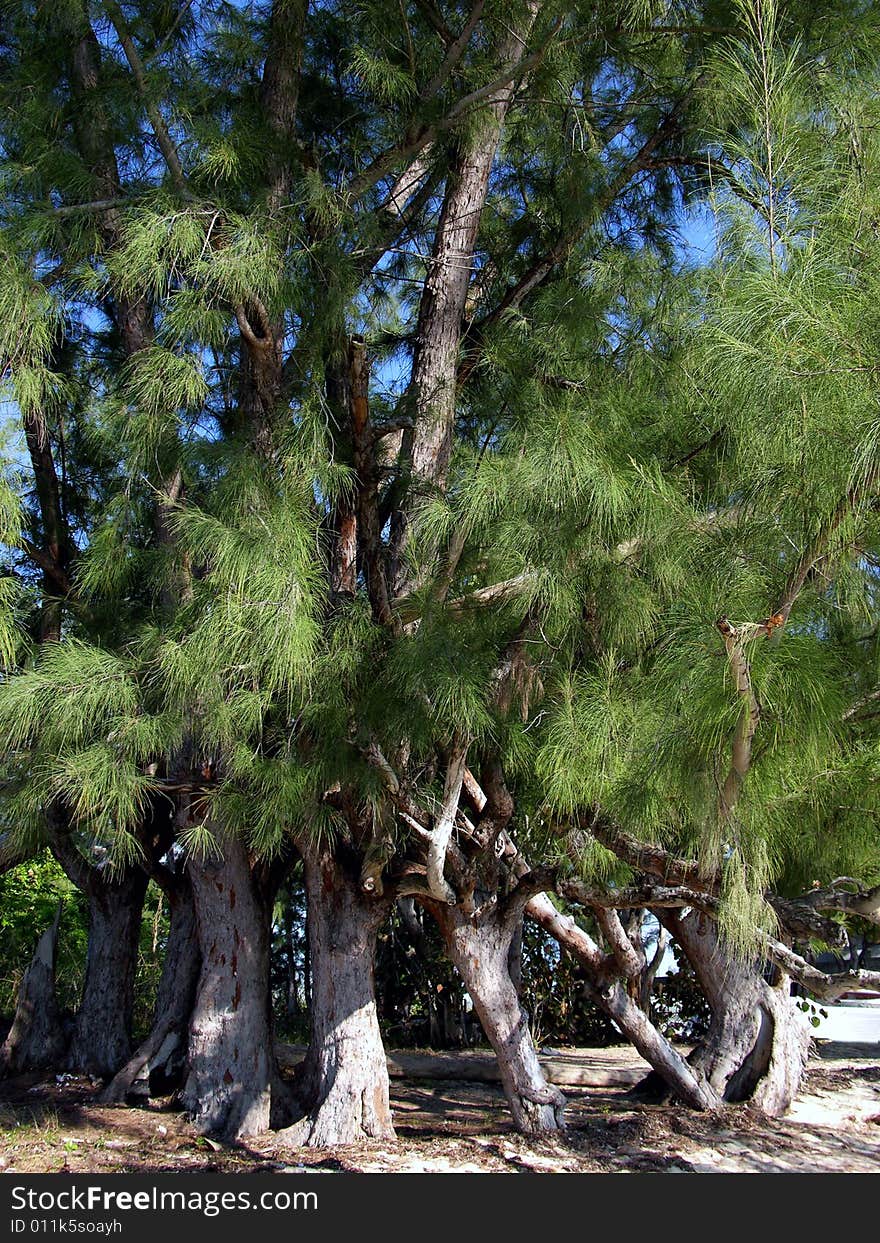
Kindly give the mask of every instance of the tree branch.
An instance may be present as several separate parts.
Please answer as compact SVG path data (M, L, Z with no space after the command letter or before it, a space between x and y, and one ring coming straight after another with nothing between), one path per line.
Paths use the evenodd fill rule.
M84 214L108 212L120 207L130 206L133 201L131 198L121 197L100 199L87 202L71 204L63 204L52 209L52 213L55 217L64 218Z
M105 9L118 37L131 70L161 152L170 173L175 188L183 195L188 194L186 180L176 147L158 108L152 101L142 60L132 39L121 9L115 0L103 0Z
M622 976L627 980L635 978L640 975L644 965L643 957L636 951L625 931L615 908L598 906L593 909L598 923L607 941Z
M596 817L588 829L598 841L634 869L657 877L664 883L661 890L649 886L626 890L610 890L607 902L598 890L588 890L578 881L571 879L560 882L559 892L570 900L591 906L602 905L626 906L641 905L650 908L690 905L712 914L717 913L722 885L721 875L715 870L705 871L696 860L682 859L658 846L645 844ZM766 891L764 897L784 928L792 935L801 939L820 938L833 945L839 938L838 926L820 917L813 905L800 899L788 899ZM839 909L828 905L825 910Z
M476 367L479 356L478 346L486 331L508 311L515 309L536 289L543 284L550 274L571 252L593 223L595 218L607 209L638 173L648 167L658 147L676 132L680 114L699 84L699 80L681 98L637 151L618 172L598 199L595 212L585 221L581 221L564 233L550 249L532 263L513 285L509 286L497 305L469 329L465 339L465 346L470 345L459 367L458 384L464 383Z
M437 899L455 906L458 898L445 879L444 872L447 851L453 830L461 792L468 746L456 741L450 752L444 785L443 801L440 813L432 829L427 858L427 881L430 894Z
M745 638L742 627L733 627L726 618L720 618L717 627L723 638L730 668L737 693L743 704L734 734L729 771L719 793L718 809L720 823L728 823L741 794L742 787L750 767L753 741L760 719L760 707L752 686L750 667L744 651Z
M657 1030L626 992L619 981L613 981L614 960L605 959L591 937L569 917L561 914L544 893L530 900L524 912L553 937L589 973L586 986L587 995L604 1009L645 1058L664 1078L678 1095L692 1107L701 1110L715 1110L721 1104L716 1093L697 1070L689 1065Z
M492 97L520 79L542 60L560 25L561 19L554 24L547 42L540 48L504 71L490 82L460 98L445 116L412 132L400 143L390 146L374 158L371 163L349 182L347 192L351 200L357 199L386 175L396 164L417 154L442 133L454 127L463 115L485 103L500 102Z
M60 593L65 596L69 595L72 589L69 577L51 556L30 541L25 537L21 537L21 547L31 561L41 570L47 578L51 579Z
M839 888L842 882L850 883L846 877L826 887L820 887L807 891L792 902L792 906L804 906L818 911L847 913L858 916L873 924L880 926L880 884L868 890L859 888L855 891Z
M761 719L761 709L753 689L749 664L745 654L745 642L759 635L770 637L782 632L788 621L793 607L813 570L826 555L831 538L857 502L863 488L873 486L879 472L874 471L860 487L850 488L810 548L806 550L789 576L773 614L760 623L745 623L734 626L725 617L718 620L717 627L722 635L737 693L744 704L733 738L730 767L719 795L719 818L722 823L728 823L740 797L743 785L751 766L753 740Z
M461 59L480 19L485 5L485 0L475 0L470 13L461 33L449 46L445 57L437 73L426 85L419 98L425 103L438 93Z
M764 946L767 958L798 983L809 993L817 999L833 1002L846 993L861 988L880 991L880 971L857 970L828 974L806 962L801 956L778 940L767 936Z
M455 36L436 7L427 0L416 0L416 5L434 31L438 34L445 44L449 45L454 42Z

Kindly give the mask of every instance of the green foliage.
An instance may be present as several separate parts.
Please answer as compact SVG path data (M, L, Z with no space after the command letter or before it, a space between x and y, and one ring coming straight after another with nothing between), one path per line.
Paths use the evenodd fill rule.
M47 852L11 870L0 877L0 956L4 965L0 986L0 1015L9 1016L13 1014L19 982L30 961L40 935L52 924L60 903L62 913L59 934L56 980L59 1003L64 1008L75 1008L83 981L87 930L87 911L85 901Z
M44 571L50 479L35 476L36 450L11 437L0 492L5 575L0 583L0 740L6 814L32 843L51 799L124 863L151 797L186 768L196 785L183 844L204 855L234 829L267 858L292 834L345 835L360 850L379 826L400 854L414 839L393 808L375 750L403 772L416 808L436 812L453 739L501 760L517 804L512 830L534 859L560 854L559 832L595 814L724 871L724 932L740 952L767 918L762 890L844 873L877 877L878 475L880 471L877 39L864 7L736 0L730 3L544 6L530 38L535 54L505 120L473 256L448 476L442 489L410 475L405 437L376 440L375 485L382 557L414 585L380 621L363 546L352 592L334 592L330 572L341 514L367 484L343 392L349 338L368 340L372 424L413 414L409 359L424 325L419 309L452 160L478 135L487 105L454 108L494 82L496 49L525 5L488 3L475 37L455 64L425 5L311 6L293 136L267 107L257 76L269 43L268 9L216 3L176 14L157 1L131 14L148 84L186 176L183 187L109 29L88 109L72 89L68 49L83 32L82 7L13 3L0 74L3 204L0 210L0 352L4 390L51 456L68 542L62 585ZM753 628L741 643L759 719L735 807L720 800L747 705L716 623ZM681 221L695 203L709 208L715 242L704 263L682 254ZM615 859L583 832L573 866L594 879L620 879ZM64 617L61 641L36 651L39 617L54 601ZM785 627L764 629L808 556ZM389 203L396 177L418 156L405 205Z
M773 925L762 895L767 886L803 885L808 859L818 875L852 849L866 882L877 874L876 796L870 781L854 796L875 735L870 717L853 729L860 686L876 685L876 371L863 349L876 335L876 241L864 232L877 195L866 169L875 156L871 108L855 78L828 70L832 54L824 49L815 65L807 46L783 37L773 4L742 3L743 37L726 41L710 60L704 90L713 144L712 204L720 240L717 255L696 283L669 359L659 420L675 443L690 424L690 441L705 445L682 472L666 470L662 497L679 528L666 595L657 582L644 615L620 599L642 626L635 657L600 639L595 658L581 651L554 686L537 756L543 796L554 815L566 816L598 806L636 835L690 853L723 872L722 928L733 950L750 953L755 929ZM746 710L714 625L720 615L739 625L771 616L804 557L812 557L785 632L770 639L758 627L743 649L760 715L746 777L732 814L724 814L719 795L730 768L733 738ZM825 97L832 76L834 103Z
M60 1008L72 1013L77 1007L85 975L88 927L88 908L86 898L68 879L60 867L47 851L0 876L0 959L4 963L0 979L0 1016L10 1019L14 1011L19 983L30 962L38 940L54 919L59 905L61 909L56 968L56 989ZM149 1031L168 933L168 911L160 891L151 883L144 902L140 935L134 1020L135 1037L139 1039Z

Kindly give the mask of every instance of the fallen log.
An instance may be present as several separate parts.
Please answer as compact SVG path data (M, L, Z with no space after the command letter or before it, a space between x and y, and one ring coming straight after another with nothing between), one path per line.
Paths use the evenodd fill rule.
M625 1061L611 1051L599 1049L573 1049L539 1054L539 1060L549 1082L561 1087L628 1088L640 1082L651 1067L628 1049ZM460 1081L496 1084L501 1082L495 1055L489 1051L437 1052L395 1051L387 1054L388 1073L391 1078L415 1080ZM305 1058L306 1048L278 1042L276 1046L276 1056L282 1072L290 1071Z

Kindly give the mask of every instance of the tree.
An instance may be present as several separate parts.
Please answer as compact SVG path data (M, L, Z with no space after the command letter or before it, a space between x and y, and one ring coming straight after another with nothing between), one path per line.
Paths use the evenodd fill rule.
M673 611L660 618L649 660L616 667L599 690L607 705L605 729L586 728L597 719L595 688L580 683L555 726L554 749L589 742L576 758L587 779L582 802L603 803L599 839L628 864L670 880L669 860L608 829L609 817L638 839L696 851L701 864L682 880L713 891L721 905L709 909L732 956L723 995L711 997L720 961L711 928L695 938L693 920L679 921L685 951L702 961L722 1051L732 1094L739 1092L758 1029L779 1082L761 1088L783 1110L791 1099L800 1043L786 986L766 994L760 964L778 921L791 939L836 941L839 928L810 919L811 912L845 910L847 895L826 893L802 913L766 896L802 893L811 876L841 871L877 883L871 717L876 595L876 375L861 351L874 313L875 250L863 222L873 217L875 190L867 169L873 157L872 108L854 68L866 50L857 36L842 63L819 55L782 42L781 18L769 3L745 6L743 39L723 49L707 68L705 89L716 129L711 155L719 246L681 362L681 391L700 424L697 455L687 455L704 544ZM562 753L546 758L559 774L566 803L578 801ZM768 954L777 969L810 975L779 943ZM757 955L748 985L735 959ZM873 911L876 889L856 899Z
M614 891L595 901L609 953L561 920L543 891L576 867L584 878L626 879L592 830L605 821L672 848L696 847L727 945L739 953L765 927L764 889L785 878L774 862L797 804L824 799L842 781L865 787L871 748L815 791L839 717L847 730L865 729L871 643L852 619L871 607L874 475L864 405L872 376L856 367L837 311L804 321L810 339L778 335L814 270L837 296L853 284L838 242L853 219L863 219L865 178L845 170L851 128L789 97L800 66L822 57L841 78L839 7L793 6L772 30L767 4L708 3L681 21L677 6L274 2L248 11L210 0L170 14L167 5L74 0L52 11L18 0L3 49L0 129L10 194L3 225L2 351L25 442L1 501L10 572L0 633L10 675L0 689L10 816L18 839L47 833L82 862L94 841L109 878L171 870L191 896L201 967L189 1022L184 1098L204 1127L233 1137L287 1125L290 1142L343 1142L392 1134L373 976L377 932L394 899L415 897L435 918L496 1050L514 1118L527 1130L556 1129L562 1102L543 1080L510 962L523 914L574 942L594 973L593 995L666 1068L690 1103L715 1107L720 1095L701 1073L676 1058L625 987L634 950L616 914ZM312 1044L299 1080L288 1091L273 1067L268 964L274 899L296 852L304 862L309 906ZM723 250L710 273L684 271L674 243L682 199L717 185L749 211L728 242L751 262L733 276ZM798 248L819 217L780 159L780 124L821 185L834 172L847 192L822 241ZM822 417L802 428L804 385L791 384L820 341ZM841 428L839 449L820 456L852 385L862 395ZM754 424L785 371L785 418ZM184 1015L159 1016L140 1070ZM750 81L722 115L720 83ZM818 578L832 565L847 609ZM853 108L870 109L863 89L846 77Z

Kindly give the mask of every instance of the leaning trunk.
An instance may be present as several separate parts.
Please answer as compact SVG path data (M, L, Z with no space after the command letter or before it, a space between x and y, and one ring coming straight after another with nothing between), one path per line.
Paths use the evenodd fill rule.
M200 971L200 954L192 888L185 872L165 891L169 905L169 931L151 1032L110 1083L102 1097L105 1102L122 1102L131 1096L145 1097L169 1091L177 1085L186 1061L187 1037Z
M288 1142L318 1147L355 1143L367 1139L393 1139L387 1065L377 1017L374 975L376 936L390 903L361 892L357 869L348 870L328 852L307 848L303 854L308 908L308 938L311 973L311 1044L295 1089L304 1116L285 1132Z
M670 1089L678 1099L698 1110L715 1110L720 1104L719 1096L698 1069L689 1065L655 1027L646 1014L629 995L625 986L618 980L608 977L604 968L605 960L592 938L569 916L561 914L545 894L538 894L529 901L525 913L553 936L584 968L585 976L584 991L586 998L606 1013L654 1070L654 1079Z
M688 1063L661 1034L641 1007L629 994L624 984L619 981L598 984L588 977L584 982L584 996L612 1019L622 1034L653 1069L650 1081L663 1085L663 1094L668 1093L696 1110L714 1110L720 1105L719 1096L700 1068Z
M181 1099L200 1130L233 1139L268 1131L274 1066L270 1004L269 960L272 889L263 869L252 865L245 845L231 835L221 842L222 855L189 860L188 869L192 888L201 966L189 1034L187 1076Z
M773 985L765 979L759 962L739 960L728 954L720 943L715 920L694 911L685 917L669 917L669 926L694 969L711 1009L711 1024L705 1040L694 1050L690 1059L725 1100L733 1102L747 1101L769 1116L780 1116L788 1110L799 1088L809 1052L810 1035L789 993L788 978L779 972Z
M447 954L462 977L486 1036L495 1052L506 1097L518 1130L531 1134L556 1132L564 1128L565 1098L544 1076L531 1035L528 1016L521 1004L510 970L510 950L516 926L507 920L491 915L479 921L464 914L459 907L451 907L432 902L428 905L438 924Z
M85 982L81 1002L76 1016L72 1043L68 1060L71 1069L99 1076L111 1076L127 1061L132 1051L132 1017L142 911L148 880L146 873L137 866L116 877L106 876L102 868L89 868L85 886L89 907L89 925Z
M0 1051L0 1075L19 1073L23 1071L54 1068L62 1061L66 1044L55 989L55 976L58 934L61 911L60 904L53 923L40 937L31 962L20 983L13 1024Z

